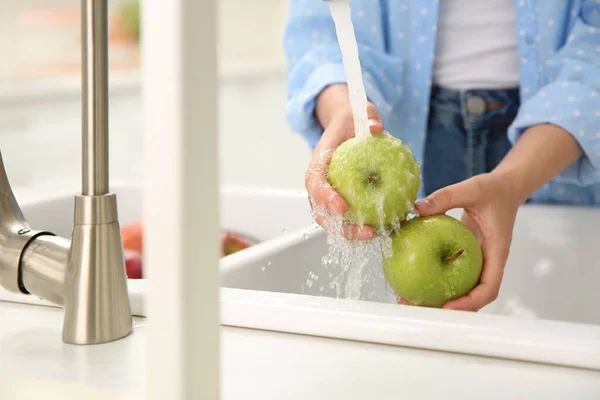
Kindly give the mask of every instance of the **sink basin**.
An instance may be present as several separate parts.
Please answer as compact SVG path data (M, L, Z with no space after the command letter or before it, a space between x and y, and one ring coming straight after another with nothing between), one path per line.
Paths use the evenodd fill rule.
M221 227L247 234L259 240L260 244L220 259L221 290L220 295L221 323L223 325L441 351L600 370L600 293L596 288L600 278L600 264L595 257L597 244L592 233L600 224L600 209L529 206L522 207L517 220L511 253L499 299L478 313L452 311L397 305L393 294L387 289L378 263L372 259L356 276L356 267L346 271L338 264L323 266L322 258L328 254L327 234L310 217L306 193L302 192L222 186L221 191ZM33 227L48 229L68 237L72 224L73 189L58 193L19 198L24 213ZM118 198L121 224L141 217L142 194L139 186L125 183L111 185ZM128 281L132 310L135 316L146 316L144 305L146 279ZM0 301L52 305L35 297L8 293L0 289ZM459 218L461 210L453 210L450 214Z
M521 318L538 318L600 325L600 308L592 306L600 301L600 293L597 289L600 278L600 262L597 258L597 240L594 234L600 224L600 210L558 208L558 207L524 206L520 211L515 229L511 252L507 265L499 298L480 312L515 316ZM386 285L378 260L373 258L362 268L362 276L357 276L357 266L345 271L341 264L323 265L322 258L327 255L329 248L325 231L319 227L308 227L295 235L295 240L289 240L276 251L225 276L223 283L226 287L317 296L338 297L385 303L395 303L396 297ZM453 209L449 214L460 219L461 211Z
M286 209L298 210L305 207L306 196L302 192L289 190L259 189L248 187L222 185L220 195L220 216L222 228L247 234L261 241L267 240L280 235L288 230L295 230L312 222L309 212L287 214ZM49 194L45 192L42 196L29 194L23 199L16 193L17 199L27 220L33 228L50 230L59 235L69 237L71 233L73 221L73 196L79 188L71 188L56 191ZM141 185L127 182L111 183L111 191L117 195L119 218L121 224L142 218L142 201L143 197Z
M394 294L386 286L380 266L376 259L371 259L361 270L356 267L345 270L341 264L323 264L322 260L328 253L327 235L321 227L308 226L295 232L290 236L273 239L267 252L249 252L247 258L233 258L223 261L224 273L221 285L231 289L224 294L223 322L265 329L440 350L596 369L600 370L600 294L597 289L600 278L600 262L597 258L597 228L600 224L600 209L526 205L519 211L511 250L499 298L478 313L432 309L397 305ZM305 214L308 204L302 204L294 213ZM463 210L453 210L448 213L458 219ZM243 304L245 313L238 313Z
M259 249L264 247L269 248L269 241L277 237L310 224L312 220L308 211L301 213L288 213L287 210L297 210L305 207L306 195L298 191L270 189L259 189L248 187L222 185L220 195L220 217L222 229L239 233L260 242L254 246ZM70 237L73 224L73 197L78 188L66 188L51 192L40 190L43 194L30 192L22 196L15 190L15 194L28 223L35 229L44 229L65 237ZM119 218L121 225L142 218L142 188L140 184L125 182L111 183L111 191L117 195ZM128 282L132 311L137 316L145 316L144 299L146 279L130 280ZM52 306L52 304L34 296L9 293L0 286L0 301L7 301ZM247 249L222 258L238 257L250 250Z

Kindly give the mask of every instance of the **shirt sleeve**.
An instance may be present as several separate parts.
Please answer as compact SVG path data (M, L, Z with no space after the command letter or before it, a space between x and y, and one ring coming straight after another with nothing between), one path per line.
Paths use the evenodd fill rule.
M341 53L337 38L334 22L327 3L321 0L290 0L284 36L284 50L288 65L287 88L288 94L285 112L288 123L293 131L302 135L308 142L311 148L315 147L322 134L323 130L316 118L314 111L317 97L323 89L332 84L346 82ZM382 1L364 0L353 0L351 4L354 29L357 41L365 89L368 98L378 109L385 123L387 117L401 96L400 83L396 81L402 76L403 64L401 60L386 53L386 46L383 10Z
M511 142L515 143L520 135L528 128L536 124L551 123L564 129L574 137L583 149L584 155L576 162L555 178L557 182L574 183L582 186L600 182L600 1L592 0L584 0L570 31L566 44L545 62L545 72L551 77L550 82L522 105L517 117L509 129L508 135Z

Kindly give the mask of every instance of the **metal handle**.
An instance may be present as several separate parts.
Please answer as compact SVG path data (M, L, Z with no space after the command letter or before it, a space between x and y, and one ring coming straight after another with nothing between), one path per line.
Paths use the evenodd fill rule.
M82 155L83 159L82 184L82 195L100 195L108 193L109 186L108 151L108 55L107 0L82 0L81 4L82 10Z

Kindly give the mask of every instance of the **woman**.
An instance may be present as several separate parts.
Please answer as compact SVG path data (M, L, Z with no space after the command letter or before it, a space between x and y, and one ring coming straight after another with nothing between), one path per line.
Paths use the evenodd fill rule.
M416 210L422 215L438 214L454 208L464 208L463 222L479 236L484 254L484 265L480 283L468 295L447 303L443 308L476 311L495 300L499 292L518 208L526 201L550 203L600 205L600 0L550 1L518 0L351 0L352 16L369 104L368 109L372 134L380 134L384 128L409 146L422 166L422 188ZM289 63L287 117L293 130L302 134L314 151L305 184L313 203L327 208L330 212L343 215L347 206L343 198L328 185L325 173L332 150L354 135L352 114L348 100L346 80L334 24L326 2L318 0L292 0L284 38L285 51ZM349 238L370 239L375 235L371 227L347 226L344 231Z

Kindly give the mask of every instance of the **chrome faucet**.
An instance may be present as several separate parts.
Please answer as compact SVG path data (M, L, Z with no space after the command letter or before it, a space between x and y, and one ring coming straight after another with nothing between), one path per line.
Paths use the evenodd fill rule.
M82 0L82 193L76 195L74 201L74 224L71 239L59 237L50 232L32 230L26 221L14 196L0 155L0 285L12 292L34 295L64 307L63 339L64 343L85 345L109 342L128 336L132 331L132 317L128 294L120 229L118 218L116 196L109 192L108 145L108 23L107 0Z

